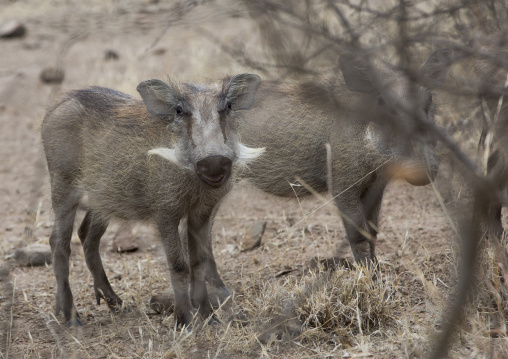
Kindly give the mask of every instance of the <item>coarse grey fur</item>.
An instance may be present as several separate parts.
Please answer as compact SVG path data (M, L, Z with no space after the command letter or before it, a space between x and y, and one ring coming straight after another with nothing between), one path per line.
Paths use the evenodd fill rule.
M42 139L51 180L51 192L55 221L50 240L57 286L55 312L63 311L66 323L79 326L81 322L74 306L69 280L70 243L75 215L80 199L84 194L88 195L88 209L78 232L84 251L87 265L93 275L95 293L98 304L103 297L111 309L118 310L122 307L122 301L114 292L106 276L99 253L99 242L112 218L146 221L154 224L158 231L166 253L175 297L175 317L178 323L188 325L192 318L193 307L198 308L200 316L207 318L212 312L204 282L206 261L212 256L208 246L213 216L219 202L230 189L232 167L255 158L263 149L249 149L239 143L237 133L238 121L242 116L242 111L252 107L260 79L257 75L239 74L218 84L209 85L181 84L171 81L167 84L158 80L150 80L140 83L137 88L143 101L113 90L97 87L69 92L46 113L42 125ZM178 231L179 221L186 221L188 246L182 246ZM216 286L225 288L219 277Z
M307 185L319 193L330 189L341 213L349 242L356 261L375 260L375 240L377 233L378 219L384 187L393 176L402 177L410 183L416 185L426 185L436 175L440 159L434 150L436 140L415 115L433 123L435 108L430 91L424 86L408 81L405 76L396 75L385 69L377 80L366 64L354 55L344 54L338 59L345 81L338 77L318 85L314 83L291 85L264 83L260 88L256 106L240 126L241 139L250 146L262 146L267 148L262 158L248 166L244 176L257 187L268 193L286 197L308 195ZM436 50L420 69L419 76L424 83L443 81L449 54L444 50ZM328 167L325 143L331 144L331 189L327 183ZM306 186L290 186L297 182L298 177Z
M391 178L398 176L415 185L426 185L436 176L440 158L434 150L437 141L425 126L425 122L433 124L435 107L430 91L425 87L387 70L376 80L367 65L353 55L345 54L340 57L340 65L345 81L337 77L320 83L314 82L298 84L263 82L258 92L255 106L246 116L240 127L241 140L250 146L261 146L266 148L265 154L242 171L242 176L258 188L273 195L287 197L309 195L307 186L318 192L330 190L341 213L349 242L356 261L368 263L375 260L375 245L380 207L385 186ZM444 78L451 55L447 50L436 50L420 68L419 76L423 82L438 85ZM331 164L327 166L327 155L325 146L328 142L331 150ZM298 178L306 186L292 186L298 183Z

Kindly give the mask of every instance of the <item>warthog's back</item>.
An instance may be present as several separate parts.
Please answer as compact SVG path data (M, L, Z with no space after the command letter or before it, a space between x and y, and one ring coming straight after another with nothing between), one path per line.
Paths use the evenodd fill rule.
M362 143L354 143L362 140L365 122L356 120L351 114L356 112L351 108L357 108L360 95L352 94L345 89L341 83L326 83L322 84L312 83L296 85L282 85L274 83L264 82L261 86L257 96L256 107L245 115L250 120L241 122L240 129L241 139L250 146L259 146L266 147L266 154L248 166L244 176L257 187L269 193L280 196L293 196L295 190L298 195L310 193L302 186L291 187L290 183L296 183L298 178L319 193L327 190L327 156L325 144L332 142L337 149L342 147L356 156L360 155ZM332 85L333 91L327 88ZM330 96L338 93L338 96Z
M84 142L85 134L89 128L98 128L110 125L112 121L112 114L118 107L123 106L127 103L136 103L136 101L127 95L109 89L94 87L89 89L73 91L67 94L53 107L49 110L44 118L42 126L42 135L43 145L49 162L50 172L52 168L65 172L71 169L78 169L83 166L75 164L82 158Z
M165 129L164 123L156 118L149 116L142 102L120 92L100 87L94 87L84 90L73 91L48 112L43 122L42 129L43 144L48 160L48 167L52 176L56 172L68 178L89 195L89 205L100 212L103 210L111 215L127 219L141 219L150 216L152 199L148 187L152 185L149 181L149 162L148 151L159 146L163 143L171 143L170 134ZM154 162L160 161L154 157ZM161 176L154 176L159 180Z

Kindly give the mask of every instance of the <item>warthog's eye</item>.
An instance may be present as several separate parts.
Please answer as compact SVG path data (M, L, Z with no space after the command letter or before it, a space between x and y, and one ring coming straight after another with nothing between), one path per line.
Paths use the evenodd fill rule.
M378 103L380 106L384 106L385 104L385 102L383 98L382 97L378 97Z
M178 105L175 108L175 110L176 114L180 116L181 115L183 114L183 110L182 106Z
M227 113L232 110L232 103L229 101L224 102L226 103L222 102L219 106L218 111L223 113Z

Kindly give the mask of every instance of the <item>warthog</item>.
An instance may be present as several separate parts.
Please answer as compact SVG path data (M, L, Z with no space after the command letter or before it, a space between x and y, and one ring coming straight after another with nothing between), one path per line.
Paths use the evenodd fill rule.
M257 188L274 195L288 197L309 195L312 191L319 192L330 190L342 216L347 236L356 261L369 263L375 259L375 243L380 208L384 189L390 179L395 176L402 177L410 183L419 186L428 184L436 175L440 159L434 150L437 141L425 125L434 123L435 107L430 90L421 84L439 85L444 81L451 54L445 49L434 51L420 68L418 76L422 84L413 82L387 70L376 77L360 59L350 54L340 56L340 65L345 81L336 78L327 82L294 84L263 82L256 98L256 105L239 127L242 140L250 146L267 148L263 156L248 166L241 174ZM210 282L217 281L218 274L212 270L208 272ZM326 143L330 146L330 160L327 161ZM294 186L299 182L304 185Z
M167 256L175 298L175 318L178 323L185 325L190 324L194 305L203 318L212 314L205 283L205 263L210 255L208 248L213 213L219 202L231 187L230 177L234 166L257 157L264 150L245 147L238 141L237 130L242 111L251 108L260 82L259 76L251 74L239 74L218 84L210 85L167 83L157 80L151 80L140 83L137 88L143 101L110 89L96 87L70 92L45 115L42 126L42 138L51 180L51 191L55 222L50 239L57 285L55 312L63 311L66 322L71 325L81 325L74 303L69 281L69 266L70 244L76 210L83 194L88 194L88 209L78 232L83 247L87 265L93 276L97 304L102 297L111 309L118 310L122 307L122 301L114 292L106 276L99 253L99 242L111 218L148 221L156 225ZM187 222L188 247L182 243L177 230L181 219Z

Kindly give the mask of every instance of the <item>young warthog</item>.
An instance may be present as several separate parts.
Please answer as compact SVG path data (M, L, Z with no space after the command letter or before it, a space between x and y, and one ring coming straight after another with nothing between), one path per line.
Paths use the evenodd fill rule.
M57 286L55 312L63 311L67 324L76 325L82 324L75 309L69 282L69 265L70 243L77 206L83 194L88 194L88 210L78 231L83 247L87 265L93 276L97 304L102 297L112 310L121 309L122 301L114 292L106 276L99 253L99 242L111 218L151 221L158 230L167 256L175 298L175 318L179 324L190 324L193 307L198 307L200 316L207 317L212 313L205 285L205 263L210 256L208 246L213 213L218 203L229 190L232 184L230 180L233 166L257 157L264 149L249 149L238 142L237 127L242 111L251 108L261 79L255 74L239 74L218 84L212 85L165 83L158 80L151 80L140 83L137 88L144 102L114 90L98 87L70 92L55 106L47 112L42 125L42 138L51 180L52 203L56 221L50 238ZM179 222L184 219L187 225L188 246L182 244L178 231Z
M267 148L263 156L248 166L242 175L258 188L270 194L287 197L309 195L309 187L318 193L330 189L342 216L347 236L356 261L367 263L375 258L375 245L379 212L384 189L390 179L395 176L402 177L410 183L418 186L428 184L436 175L440 157L433 151L437 141L426 127L426 123L433 123L435 108L431 94L428 88L387 71L376 77L361 60L350 54L343 54L339 59L345 82L337 79L323 83L305 83L296 85L265 82L260 86L254 109L247 114L240 126L241 140L251 146ZM418 77L424 83L438 85L444 80L451 53L445 50L436 50L421 66ZM330 161L327 160L327 143L330 149ZM208 275L219 275L209 270ZM305 185L293 186L299 182Z

